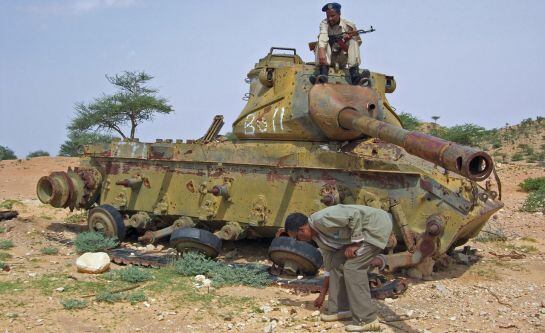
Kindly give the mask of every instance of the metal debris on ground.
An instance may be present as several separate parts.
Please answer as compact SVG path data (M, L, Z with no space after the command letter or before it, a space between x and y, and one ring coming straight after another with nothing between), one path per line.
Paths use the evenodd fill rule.
M125 265L130 264L157 268L165 266L171 263L178 257L174 254L157 252L158 253L144 253L138 250L122 248L108 250L112 262ZM372 297L378 299L395 298L404 293L408 287L408 282L404 279L397 279L389 280L383 275L372 273L368 274ZM271 274L271 281L275 284L284 288L291 289L303 292L319 292L323 283L323 277L303 277L301 280L296 277L287 277ZM271 267L267 265L248 264L262 269L267 272L271 273ZM236 266L245 266L245 264L232 264Z
M13 210L10 210L6 211L0 211L0 221L9 220L16 218L19 214L18 211Z

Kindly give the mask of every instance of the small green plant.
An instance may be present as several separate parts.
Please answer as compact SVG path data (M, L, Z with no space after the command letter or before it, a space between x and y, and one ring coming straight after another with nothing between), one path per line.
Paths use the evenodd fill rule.
M521 211L532 212L538 212L542 211L545 212L545 177L539 177L535 178L528 178L518 185L523 189L523 190L529 192L527 197L521 208Z
M7 227L1 226L0 227L0 233L5 233L7 229L5 228Z
M9 265L7 265L7 264L0 260L0 270L2 270Z
M4 240L0 240L0 249L4 250L7 249L12 248L14 245L12 241L10 240L2 239Z
M10 253L4 252L0 252L0 260L5 260L13 257L12 256Z
M127 282L132 283L137 283L147 281L153 279L153 275L149 271L149 270L131 266L129 267L113 271L105 274L105 278L111 280L118 280Z
M174 263L174 268L177 273L184 276L192 276L202 274L212 279L212 284L216 287L220 287L230 285L245 285L258 288L264 287L270 283L269 275L261 269L250 266L234 266L223 263L213 261L207 258L202 254L194 253L190 252L183 255L182 258Z
M513 154L511 158L512 161L522 161L523 159L523 154L519 152L518 152L514 154Z
M95 300L98 302L102 302L113 303L121 301L125 299L125 294L121 293L114 293L106 291L105 291L96 295Z
M519 252L528 253L536 253L539 251L538 250L535 246L531 245L519 245L507 244L506 247L506 249Z
M138 291L133 293L132 293L127 296L127 301L134 305L135 304L141 302L147 301L148 298L147 297L142 291Z
M137 304L135 303L146 301L147 299L146 295L141 291L130 293L114 293L107 291L105 291L98 294L94 299L98 302L104 302L112 304L117 302L128 301L132 304Z
M13 208L14 204L20 204L22 203L18 200L8 199L9 200L5 200L1 203L0 204L0 209L5 209L10 210Z
M522 211L529 212L545 212L545 187L541 187L539 190L533 191L529 193L526 199L521 208Z
M79 223L87 220L87 211L83 211L78 213L72 214L66 217L64 220L67 223Z
M74 242L77 252L79 253L104 251L109 249L114 248L118 245L118 241L113 238L105 238L101 233L95 232L85 232L78 234Z
M523 181L519 185L525 192L535 191L545 187L545 177L539 177L535 178L528 178Z
M41 249L40 252L45 255L54 255L58 254L59 250L57 248L53 247L45 247Z
M42 150L36 150L38 151L34 151L28 154L26 158L29 159L36 157L46 156L50 156L49 152Z
M61 303L66 310L82 309L88 306L88 302L84 300L72 299L65 299L67 300L62 300Z

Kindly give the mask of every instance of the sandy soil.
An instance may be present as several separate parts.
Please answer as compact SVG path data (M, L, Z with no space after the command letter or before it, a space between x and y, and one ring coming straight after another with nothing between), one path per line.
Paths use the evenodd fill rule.
M245 287L228 287L206 293L195 289L187 278L172 277L161 285L159 273L154 281L146 283L140 288L148 297L147 301L134 304L123 302L112 304L95 302L93 297L85 297L90 302L84 310L64 310L60 300L90 296L109 282L98 276L77 273L74 264L77 257L72 241L78 232L85 230L85 222L64 221L70 212L41 205L35 195L35 184L40 177L54 171L77 165L77 159L40 157L29 160L0 162L0 202L7 199L20 200L14 206L20 213L19 218L1 223L0 240L12 240L14 247L0 251L0 259L12 267L10 272L0 272L0 330L7 332L265 332L276 319L275 332L344 332L343 323L323 323L312 315L316 310L312 304L315 294L302 294L276 287L261 289ZM412 281L408 291L399 298L376 302L384 321L401 318L383 325L386 332L545 332L545 218L542 213L531 214L518 211L526 196L518 187L518 183L528 177L545 176L545 170L536 166L503 164L498 168L503 184L503 200L506 206L490 220L486 230L496 233L500 232L509 238L504 242L469 242L481 259L470 265L452 263L448 270L435 273L433 281ZM240 257L252 251L252 259L266 262L266 244L248 243L239 252ZM55 255L44 255L39 250L45 247L56 247L60 252ZM518 254L517 259L500 256L514 251Z

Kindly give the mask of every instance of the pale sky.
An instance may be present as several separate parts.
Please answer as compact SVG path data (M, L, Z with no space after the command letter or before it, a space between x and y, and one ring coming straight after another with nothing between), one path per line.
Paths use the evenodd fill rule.
M66 125L73 116L75 102L88 102L104 93L114 92L103 75L142 69L155 77L150 83L174 106L175 114L157 117L155 121L138 127L137 136L143 141L152 141L156 138L188 139L200 137L207 129L214 115L222 113L227 121L223 132L227 131L245 104L241 98L248 88L243 79L259 58L265 56L271 46L295 47L306 62L314 60L306 44L316 38L319 23L324 17L321 8L325 1L163 1L141 0L22 0L18 1L0 0L0 145L8 146L21 158L31 151L43 149L55 156L66 137ZM470 0L428 1L354 0L342 2L342 16L354 22L361 29L373 25L377 31L365 36L361 51L364 67L396 77L397 89L388 99L400 111L410 112L425 121L435 115L440 116L439 123L450 126L470 122L491 128L545 115L542 80L545 76L545 1Z

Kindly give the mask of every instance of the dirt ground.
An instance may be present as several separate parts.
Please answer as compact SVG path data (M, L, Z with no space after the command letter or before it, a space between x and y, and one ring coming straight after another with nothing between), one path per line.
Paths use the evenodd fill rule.
M0 250L0 260L12 267L10 272L0 272L0 332L7 332L286 332L344 332L344 323L325 323L318 320L312 302L317 295L300 293L277 287L260 289L245 287L226 287L208 292L195 289L190 278L165 275L154 269L155 279L142 284L139 289L149 298L144 302L117 302L113 304L95 301L93 295L101 287L121 287L98 276L76 273L75 262L77 256L72 241L78 232L85 230L85 222L76 220L68 211L44 206L36 199L35 184L41 176L79 164L76 158L40 157L29 160L0 161L0 202L9 199L19 200L12 207L21 213L17 219L1 222L0 240L12 240L14 247ZM468 245L477 250L478 262L468 265L453 263L448 270L435 273L432 281L412 281L408 291L399 298L377 301L385 332L545 332L545 218L542 213L522 213L519 209L527 194L518 189L518 184L527 177L545 176L544 167L504 164L497 167L503 184L504 208L492 217L486 228L489 232L507 235L507 241L471 241ZM243 244L238 256L252 251L252 260L267 262L265 243ZM60 302L69 298L87 299L89 306L80 310L65 310ZM41 254L43 247L56 247L60 253L52 255Z

